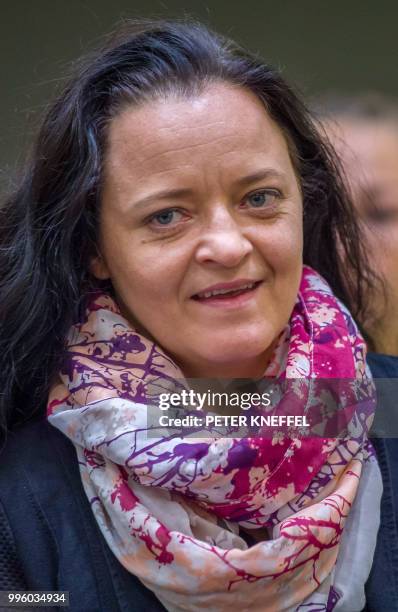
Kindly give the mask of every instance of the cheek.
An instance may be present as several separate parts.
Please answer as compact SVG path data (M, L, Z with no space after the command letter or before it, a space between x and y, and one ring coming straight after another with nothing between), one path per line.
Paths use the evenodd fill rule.
M369 257L375 264L378 272L387 272L391 273L398 269L398 222L388 226L374 227L367 227L365 234L369 249Z
M373 231L367 230L366 235L369 259L376 272L385 282L388 295L395 303L398 303L398 224L382 230L378 229ZM384 298L380 295L379 302L384 306Z
M185 249L175 245L152 241L148 242L129 236L127 240L119 239L113 243L113 248L108 247L107 252L112 281L117 295L123 302L130 312L142 319L161 311L168 311L176 305L185 276L185 272L189 255ZM162 310L158 305L162 303Z
M298 269L300 269L302 264L303 240L302 222L300 218L293 218L290 223L280 224L276 224L272 231L264 231L261 237L260 248L264 258L273 269L275 273L286 275L286 280L290 279L292 274L296 274Z

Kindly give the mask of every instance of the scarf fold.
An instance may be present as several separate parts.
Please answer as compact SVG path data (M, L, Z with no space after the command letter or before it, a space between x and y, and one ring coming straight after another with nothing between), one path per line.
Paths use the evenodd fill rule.
M153 386L169 385L184 378L176 364L157 346L131 328L111 296L101 293L92 295L84 316L70 331L67 352L59 381L50 392L47 419L72 440L76 448L84 488L101 531L118 560L150 588L169 611L195 610L226 611L339 610L343 601L363 600L364 571L347 599L347 581L340 579L343 559L338 557L345 525L364 497L359 485L366 475L367 495L373 486L375 505L367 525L367 532L377 534L380 476L371 445L367 439L374 406L374 387L365 361L366 347L348 311L334 296L325 281L310 268L304 267L299 293L288 325L264 374L280 381L296 378L298 383L290 386L290 401L296 414L305 414L309 406L322 405L326 379L347 379L359 382L358 410L355 414L355 437L340 439L327 437L261 438L175 437L162 430L160 437L148 436L147 409ZM262 529L268 538L248 547L240 529ZM375 537L365 537L354 562L362 563L363 556L373 558ZM361 523L350 529L351 538L360 538ZM341 397L342 408L349 401Z

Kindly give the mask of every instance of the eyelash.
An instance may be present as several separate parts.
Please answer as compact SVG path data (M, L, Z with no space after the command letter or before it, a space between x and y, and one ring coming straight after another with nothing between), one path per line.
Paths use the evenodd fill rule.
M268 188L254 191L248 194L243 198L242 202L245 202L249 198L255 196L267 195L277 199L281 199L282 195L280 191L276 189L272 189ZM151 215L146 219L145 223L149 225L154 222L158 218L163 215L170 213L178 212L183 214L183 211L176 207L169 207L171 208L166 208ZM174 227L174 225L170 224L160 224L153 226L155 230L165 231ZM268 205L265 204L263 207L253 207L253 210L257 210L260 212L272 208L272 204Z
M281 192L277 189L273 189L269 188L268 189L256 190L246 195L243 201L244 201L253 196L263 195L267 195L277 199L280 199L282 196ZM271 204L269 205L265 205L265 208L269 208L273 205ZM258 210L263 210L262 208L258 208ZM256 209L256 207L253 208Z
M157 218L168 213L172 213L177 212L183 214L183 210L182 212L179 208L174 207L170 207L162 210L152 215L146 220L146 224L150 225L152 222L156 221ZM162 224L158 224L155 228L157 230L164 231L165 229L169 229L174 226L170 225L166 224L162 226Z
M395 220L398 216L398 211L394 210L386 209L387 210L379 209L375 209L366 212L363 216L365 220L371 223L376 224L387 224L390 222Z

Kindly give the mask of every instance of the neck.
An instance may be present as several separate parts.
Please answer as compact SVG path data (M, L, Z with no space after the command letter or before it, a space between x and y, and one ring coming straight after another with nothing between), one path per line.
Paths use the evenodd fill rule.
M375 347L375 352L382 353L393 356L398 356L398 327L397 323L398 319L398 299L394 300L390 299L387 304L382 316L379 320L375 321L369 330Z
M208 361L202 362L201 361L181 364L179 364L186 378L195 379L240 379L244 378L253 379L258 379L263 377L272 356L277 340L272 343L264 353L251 359L247 359L243 362L239 361L216 363Z
M376 353L382 353L388 355L394 356L398 356L398 330L391 327L389 330L387 325L385 328L379 328L372 333L372 337Z

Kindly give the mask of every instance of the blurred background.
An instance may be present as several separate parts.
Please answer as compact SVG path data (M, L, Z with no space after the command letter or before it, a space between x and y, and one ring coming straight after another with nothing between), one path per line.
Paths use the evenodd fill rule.
M98 44L103 34L113 29L119 20L131 17L180 17L188 15L198 18L214 28L234 38L253 51L258 52L270 63L281 68L286 78L310 99L328 92L356 93L377 91L394 97L398 96L398 80L396 76L398 41L398 2L386 0L350 0L329 2L317 0L211 0L200 2L177 0L16 0L2 3L0 27L1 60L0 135L0 183L7 182L15 167L23 162L24 153L46 104L62 80L69 63Z

